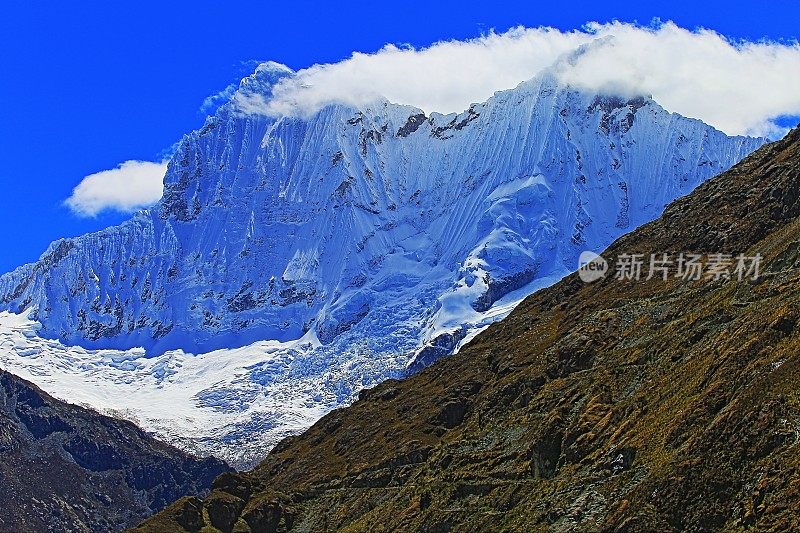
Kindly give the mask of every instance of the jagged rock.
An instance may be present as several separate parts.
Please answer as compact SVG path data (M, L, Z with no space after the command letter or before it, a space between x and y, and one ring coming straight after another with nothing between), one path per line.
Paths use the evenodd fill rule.
M204 506L209 517L210 524L215 528L225 533L231 532L245 504L245 500L221 491L214 491L205 499Z
M286 530L291 529L292 523L292 515L278 499L274 498L261 498L249 503L242 516L245 521L253 532L273 533L279 531L282 522Z
M444 405L438 415L437 419L445 428L450 429L454 428L462 423L466 414L468 407L463 401L453 401Z
M201 500L195 497L185 497L174 504L171 508L172 517L177 523L181 527L187 531L192 532L198 531L203 527L204 523L203 514L203 504Z

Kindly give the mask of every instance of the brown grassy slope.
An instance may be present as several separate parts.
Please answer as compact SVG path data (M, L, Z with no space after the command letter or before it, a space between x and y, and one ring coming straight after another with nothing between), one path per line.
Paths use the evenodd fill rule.
M338 530L351 531L423 530L427 531L568 530L678 531L729 530L789 531L800 527L800 336L796 327L800 309L800 128L781 141L762 148L744 162L671 205L662 218L618 240L605 254L695 251L763 254L766 273L760 281L690 282L672 279L633 283L607 279L587 286L574 275L526 299L508 318L490 327L459 353L402 382L389 381L365 393L353 406L329 414L303 435L283 441L252 473L222 476L207 500L185 499L144 523L139 531L199 530L210 531Z

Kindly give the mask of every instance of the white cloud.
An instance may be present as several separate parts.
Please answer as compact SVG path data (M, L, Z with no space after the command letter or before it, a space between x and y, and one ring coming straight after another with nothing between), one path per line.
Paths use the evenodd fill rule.
M361 106L383 97L392 102L416 106L428 112L459 112L501 90L510 88L536 75L582 45L593 44L571 64L560 63L561 80L592 90L616 90L650 95L669 110L702 120L730 134L773 134L777 132L773 119L781 115L800 115L800 47L797 43L735 42L711 30L688 31L670 22L647 27L619 22L605 24L591 23L581 30L565 32L551 28L519 28L466 41L444 41L422 49L389 45L374 54L354 53L349 59L333 64L315 65L283 79L275 85L270 100L259 99L257 95L239 93L233 98L243 112L274 114L310 114L333 102Z
M423 50L388 45L375 54L354 53L351 58L335 64L317 65L297 72L295 76L286 78L274 87L269 110L274 113L289 113L296 109L306 112L313 112L328 103L337 102L359 105L371 102L382 96L395 103L410 104L428 111L450 112L463 110L472 103L484 100L498 90L510 88L531 77L553 63L554 59L587 41L586 35L580 32L564 33L550 28L530 29L517 28L502 34L493 33L473 40L441 42Z
M237 84L230 84L224 89L213 95L206 97L201 105L200 110L203 113L211 113L218 107L228 101L235 93L237 89Z
M611 36L603 46L593 47L562 74L562 79L574 85L596 90L622 83L631 91L648 94L666 108L684 115L700 119L730 134L776 134L778 129L773 120L783 115L800 115L800 45L769 42L733 42L711 30L688 31L669 22L656 29L645 29L622 23L605 25L595 24L589 27L598 34Z
M114 210L127 213L152 205L161 198L163 191L163 179L166 173L167 163L131 160L121 163L117 168L99 172L86 176L75 188L65 203L78 216L94 216L105 210Z

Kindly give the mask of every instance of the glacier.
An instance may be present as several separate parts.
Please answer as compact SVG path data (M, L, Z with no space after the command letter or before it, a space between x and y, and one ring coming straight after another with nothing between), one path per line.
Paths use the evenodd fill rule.
M549 71L457 114L444 115L383 101L359 107L332 103L312 114L271 116L260 111L278 80L293 73L281 65L266 62L242 82L236 94L198 129L184 137L169 163L161 202L120 225L95 233L54 242L38 261L0 276L0 365L61 398L130 419L172 443L201 454L215 454L243 467L259 460L279 439L303 430L325 413L352 401L361 389L413 372L454 351L489 324L506 316L523 297L573 271L582 250L600 251L620 235L659 216L666 204L726 169L764 143L766 139L728 136L699 121L668 112L648 97L588 93L563 84Z

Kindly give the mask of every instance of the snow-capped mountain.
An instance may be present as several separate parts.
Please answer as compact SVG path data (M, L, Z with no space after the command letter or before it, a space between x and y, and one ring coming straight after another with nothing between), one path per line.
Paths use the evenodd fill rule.
M668 112L649 98L589 94L562 85L548 72L458 114L443 115L385 102L358 109L334 103L309 116L267 116L257 106L269 100L274 83L292 71L269 62L243 81L237 96L180 143L167 171L163 200L116 228L53 243L40 260L0 277L0 310L29 313L30 321L5 313L0 321L1 363L58 396L124 414L151 430L201 452L213 451L240 464L259 458L279 438L307 426L326 411L351 401L360 389L420 367L449 352L491 322L506 315L521 298L574 269L581 251L602 249L620 235L658 216L667 203L737 162L765 140L728 136L700 122Z

